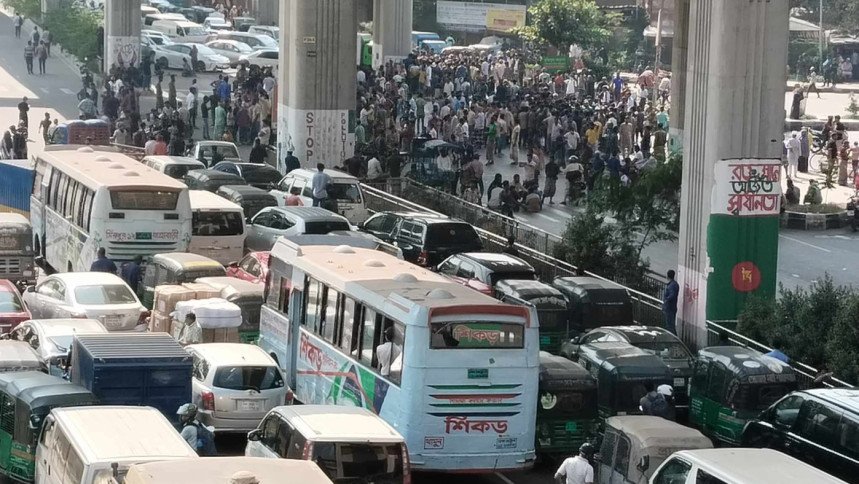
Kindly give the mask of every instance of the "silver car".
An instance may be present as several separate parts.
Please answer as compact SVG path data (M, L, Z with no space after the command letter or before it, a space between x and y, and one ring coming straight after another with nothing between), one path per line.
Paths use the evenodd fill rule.
M192 400L198 407L198 417L202 423L214 427L216 432L226 433L235 432L246 432L255 428L268 411L278 406L292 403L292 392L286 384L276 362L258 346L241 343L206 343L186 346L193 359Z
M40 320L29 320L22 323L5 336L6 339L27 342L38 355L45 367L50 369L50 373L59 376L63 373L58 366L68 355L75 334L99 334L108 332L102 323L96 320L88 319L44 319Z
M211 41L205 44L209 48L216 53L225 56L230 60L230 64L234 66L238 64L241 56L250 54L254 52L248 45L240 41L225 39Z
M34 319L86 318L99 320L110 331L143 331L147 329L146 319L148 312L127 284L116 275L102 272L74 272L55 274L47 277L37 285L28 287L23 297Z
M247 251L268 251L273 247L278 237L282 236L303 235L323 235L335 231L348 231L352 229L347 219L340 215L319 207L294 206L286 207L268 207L263 209L255 215L247 225L245 247Z

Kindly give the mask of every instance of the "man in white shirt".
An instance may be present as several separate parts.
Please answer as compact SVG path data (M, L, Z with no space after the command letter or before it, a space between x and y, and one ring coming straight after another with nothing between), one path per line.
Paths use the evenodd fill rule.
M331 183L331 179L328 174L324 173L325 165L320 162L317 166L317 173L315 173L311 179L312 194L314 207L321 205L323 201L327 200L328 196L327 187Z
M394 327L389 327L384 333L385 342L376 347L376 352L377 360L381 376L389 376L391 372L398 373L402 371L402 347L393 342L394 336Z
M373 180L380 178L383 174L380 160L374 156L368 161L367 176L368 179Z
M558 484L594 484L594 471L588 460L588 456L593 454L593 446L589 443L583 443L579 450L579 455L568 458L561 464L554 476L555 480Z

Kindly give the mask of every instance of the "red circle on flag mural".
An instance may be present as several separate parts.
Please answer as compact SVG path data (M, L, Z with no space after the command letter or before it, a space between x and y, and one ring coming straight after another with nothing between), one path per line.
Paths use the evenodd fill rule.
M761 274L759 269L753 262L745 261L735 265L732 270L732 284L735 290L739 292L750 292L755 290L760 286L761 280Z

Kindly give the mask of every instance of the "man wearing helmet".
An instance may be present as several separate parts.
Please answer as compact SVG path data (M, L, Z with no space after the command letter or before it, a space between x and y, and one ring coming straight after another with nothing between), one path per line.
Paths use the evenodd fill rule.
M212 430L196 420L197 412L197 406L192 403L185 403L176 411L180 419L181 430L180 434L197 453L201 456L213 456L217 454L214 442L214 434Z
M558 469L555 474L555 481L559 484L594 484L594 472L593 468L589 462L589 458L594 454L594 448L592 444L586 442L580 446L579 455L565 459Z

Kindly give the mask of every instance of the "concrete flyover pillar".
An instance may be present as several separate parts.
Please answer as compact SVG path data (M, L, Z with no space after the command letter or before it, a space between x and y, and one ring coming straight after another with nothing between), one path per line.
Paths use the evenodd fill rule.
M279 15L279 8L280 0L253 0L253 10L255 14L257 22L261 25L278 25Z
M291 149L304 167L314 166L320 162L329 167L339 165L354 152L354 136L357 81L355 59L357 31L356 0L285 0L280 11L280 60L278 95L278 167L282 169L287 150Z
M374 0L373 15L373 67L375 68L385 63L389 60L402 60L411 52L411 35L413 20L413 0Z
M138 66L140 62L141 4L140 0L111 0L105 2L105 41L104 64L105 70L109 70L112 65L121 63L125 67Z
M684 155L679 242L679 265L680 303L678 309L678 328L686 340L702 345L707 343L706 320L719 321L734 320L750 295L767 298L775 297L776 281L782 144L788 36L788 2L764 0L694 0L690 6L683 150Z
M671 99L669 137L669 149L672 154L682 151L685 120L686 75L687 63L690 0L675 0L674 23L675 27L673 40L671 66L672 77L671 81Z

